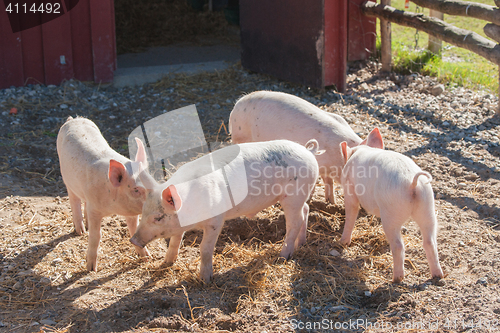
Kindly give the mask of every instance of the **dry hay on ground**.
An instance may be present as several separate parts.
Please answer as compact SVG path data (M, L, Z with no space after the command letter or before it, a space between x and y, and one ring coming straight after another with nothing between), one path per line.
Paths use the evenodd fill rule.
M121 318L138 321L138 327L186 328L195 325L198 329L251 328L255 320L264 325L270 321L286 326L289 317L300 316L300 307L312 302L318 307L346 305L337 310L336 317L347 310L362 307L366 302L365 291L381 289L373 296L386 298L392 266L392 258L388 252L388 245L376 219L363 218L358 223L351 247L344 249L335 244L340 237L343 216L337 207L324 205L322 195L316 195L311 204L310 224L307 244L295 252L293 260L284 261L279 256L285 232L284 216L278 204L265 210L252 220L241 218L227 222L218 241L214 258L214 283L205 286L198 278L199 266L199 244L203 234L198 231L187 232L177 262L171 267L160 266L167 246L164 241L156 241L149 245L152 257L148 260L138 258L130 242L125 222L121 217L104 218L97 273L85 273L85 256L88 236L75 236L67 197L57 198L8 197L2 201L3 217L16 223L3 238L9 241L9 252L3 255L14 268L8 268L12 278L2 281L2 286L9 288L10 293L3 290L0 305L6 314L18 314L9 320L28 328L35 320L30 314L34 312L56 313L59 331L106 326L124 328ZM418 258L410 258L424 264L422 270L408 271L409 275L425 280L428 272L422 253ZM210 317L209 311L220 311L228 317L222 321ZM369 239L374 246L366 246L363 239ZM333 256L329 253L335 249L340 256ZM253 318L250 324L245 316Z

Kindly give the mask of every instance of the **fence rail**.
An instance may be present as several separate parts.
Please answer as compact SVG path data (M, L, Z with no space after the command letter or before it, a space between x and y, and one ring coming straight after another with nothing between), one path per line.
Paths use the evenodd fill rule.
M491 22L500 25L500 9L489 5L471 2L453 0L410 0L418 6L440 11L449 15L471 17Z
M391 56L391 35L390 22L417 29L425 32L432 36L459 47L467 49L487 59L500 67L500 45L474 32L451 25L437 18L396 9L390 6L390 0L383 0L381 4L370 1L363 3L363 11L365 15L381 18L382 70L390 70ZM492 22L485 25L483 30L488 37L500 43L500 9L496 7L477 3L454 0L410 0L420 6L451 15L472 17ZM496 113L500 115L500 101ZM500 0L495 0L496 5L500 6Z

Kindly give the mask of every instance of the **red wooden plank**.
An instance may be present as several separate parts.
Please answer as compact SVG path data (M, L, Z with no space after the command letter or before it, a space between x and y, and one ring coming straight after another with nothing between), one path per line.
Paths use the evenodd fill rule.
M21 32L22 42L22 56L24 72L25 84L41 84L45 83L44 62L42 39L42 30L40 25Z
M96 82L111 82L113 79L113 75L116 61L115 50L116 46L115 41L115 28L113 22L110 18L113 12L112 7L113 0L90 0L90 11L91 33L93 54L94 72L94 78Z
M73 54L73 65L75 78L82 81L93 81L94 79L93 61L92 52L90 18L90 9L88 0L80 0L77 5L73 6L66 1L66 8L72 8L68 15L70 15L71 25L72 50Z
M114 62L114 70L118 69L117 68L117 57L116 38L116 33L115 16L115 12L114 1L111 1L111 14L113 37L113 58L115 59Z
M32 84L45 83L44 66L43 59L42 32L41 27L42 21L41 12L32 12L30 10L25 14L19 16L20 28L22 28L21 34L22 44L22 57L23 63L25 84ZM32 0L25 2L29 5L27 7L31 9L31 5L34 4L38 9L40 5L40 1Z
M13 33L7 13L3 1L0 4L0 85L0 89L7 88L11 86L22 86L24 83L22 53L22 44L21 35L19 32Z
M80 0L64 0L66 12L70 11L78 4Z
M347 56L347 26L348 22L347 9L347 0L325 0L324 4L325 26L324 59L324 86L335 85L340 92L345 92L346 86Z
M361 9L361 5L367 0L349 0L348 14L349 18L349 22L348 39L349 43L348 48L348 61L364 60L369 58L375 51L376 41L376 18L364 16Z
M73 65L72 46L71 34L70 15L66 14L42 25L42 34L44 58L45 76L46 84L59 84L64 80L68 80L74 77Z

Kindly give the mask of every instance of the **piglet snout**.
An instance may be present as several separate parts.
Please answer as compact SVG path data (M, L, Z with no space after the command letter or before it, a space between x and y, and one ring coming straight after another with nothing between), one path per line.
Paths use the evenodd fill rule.
M130 241L132 244L141 248L144 248L144 245L139 241L135 235L131 238L130 237Z

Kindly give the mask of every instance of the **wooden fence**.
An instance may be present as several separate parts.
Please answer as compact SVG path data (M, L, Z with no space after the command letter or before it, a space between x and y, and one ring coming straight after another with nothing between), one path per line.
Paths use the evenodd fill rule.
M469 50L500 66L500 45L474 32L456 27L443 21L438 15L430 15L434 17L398 10L390 6L391 0L381 0L381 5L369 0L363 4L364 15L378 17L381 21L381 39L382 71L391 71L391 22L423 31L431 36L449 43ZM428 8L434 11L451 15L472 17L490 22L483 28L486 35L500 44L500 0L494 0L497 7L478 3L456 0L410 0L419 6ZM500 101L496 111L500 116Z

